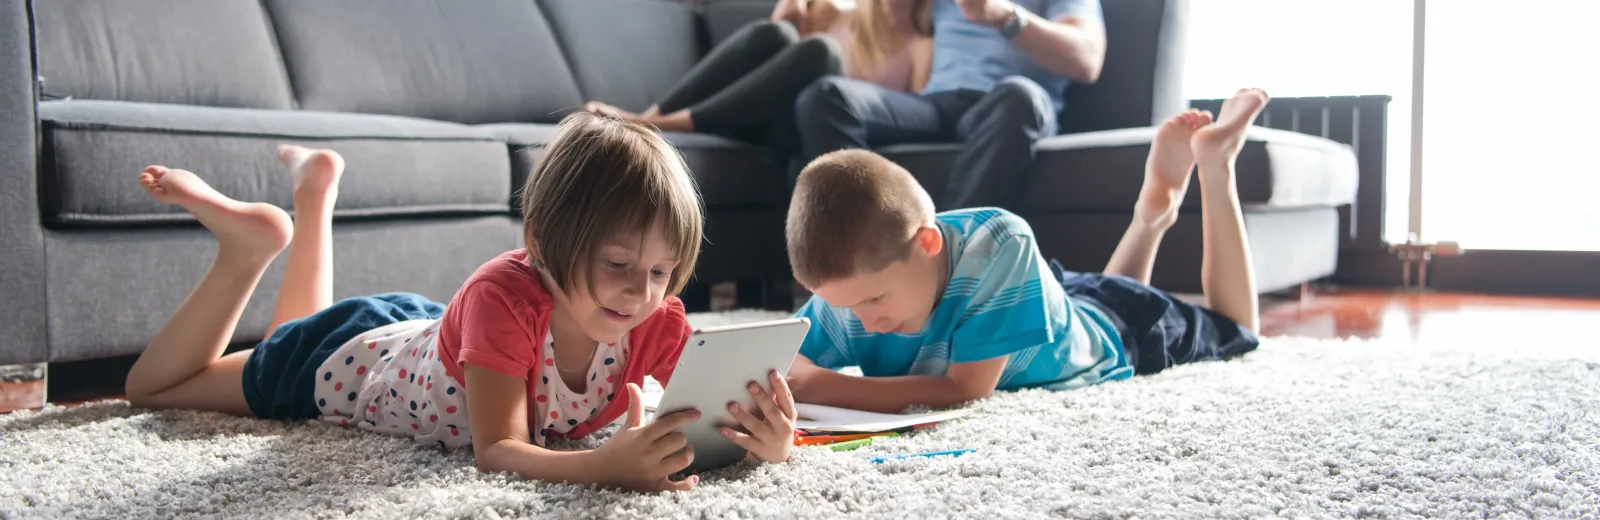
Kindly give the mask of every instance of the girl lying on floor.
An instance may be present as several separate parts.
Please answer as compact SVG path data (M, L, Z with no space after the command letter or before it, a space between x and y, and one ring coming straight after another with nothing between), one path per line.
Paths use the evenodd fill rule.
M417 294L397 292L332 301L332 217L344 160L332 151L283 146L277 152L293 177L296 220L276 206L228 199L192 172L152 165L140 174L140 184L155 199L184 207L218 238L213 266L149 344L129 373L125 390L134 407L206 410L277 419L319 419L451 448L471 445L481 471L510 471L525 478L643 490L688 490L699 479L669 480L695 457L679 428L700 418L697 410L674 413L644 425L639 386L647 374L667 384L691 329L677 295L693 270L701 243L703 216L697 190L679 154L649 128L612 118L579 112L565 119L523 188L524 247L503 253L479 267L446 306ZM722 432L761 462L787 461L793 440L794 404L785 381L773 373L768 388L752 383L760 410L733 409L748 434L725 428ZM246 304L267 267L287 247L290 253L267 338L254 348L222 356ZM557 452L541 447L554 435L582 438L627 413L626 424L595 451Z

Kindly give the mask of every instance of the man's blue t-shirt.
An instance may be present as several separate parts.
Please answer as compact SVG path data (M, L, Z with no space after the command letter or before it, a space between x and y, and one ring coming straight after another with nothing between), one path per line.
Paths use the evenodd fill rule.
M1001 78L1016 75L1028 77L1042 86L1051 97L1057 112L1062 111L1068 80L1038 66L998 29L974 23L964 16L955 0L933 0L931 19L934 30L934 49L931 75L923 93L968 89L989 92ZM1099 0L1012 0L1019 6L1051 21L1067 15L1099 22L1104 18Z
M936 220L949 250L950 277L943 295L921 332L870 334L850 309L832 306L816 295L795 314L809 318L813 324L799 352L816 364L829 370L858 365L867 377L915 375L942 376L951 363L973 362L1010 355L996 389L1036 388L1072 389L1133 375L1119 336L1104 310L1089 302L1069 298L1038 250L1030 226L1020 217L999 208L975 208L938 213Z

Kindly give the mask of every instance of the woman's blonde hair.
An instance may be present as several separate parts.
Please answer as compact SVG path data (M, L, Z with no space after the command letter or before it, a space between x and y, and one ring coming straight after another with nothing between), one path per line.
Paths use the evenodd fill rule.
M520 193L524 218L524 240L531 259L539 260L562 290L569 292L581 280L594 295L594 270L603 243L616 237L648 233L657 222L662 222L679 263L670 276L668 295L678 295L693 274L702 241L703 211L699 191L679 152L648 127L579 110L562 120Z
M891 40L891 26L881 4L882 0L856 0L856 7L850 22L851 41L846 51L846 59L849 66L865 69L876 69L884 61L893 50L892 46L895 42ZM912 25L916 35L931 36L931 0L915 0L912 10Z

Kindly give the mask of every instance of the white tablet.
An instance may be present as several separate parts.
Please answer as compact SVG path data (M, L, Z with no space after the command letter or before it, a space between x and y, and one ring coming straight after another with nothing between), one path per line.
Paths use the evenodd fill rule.
M748 411L760 410L746 386L755 381L770 393L772 389L767 373L776 369L780 375L786 375L810 328L810 319L801 317L772 321L699 329L691 334L657 407L655 417L661 417L677 411L692 409L700 409L701 419L681 429L695 453L693 463L682 473L689 474L727 466L737 462L746 455L746 450L720 435L719 426L725 426L743 431L742 427L727 409L727 403L737 402Z

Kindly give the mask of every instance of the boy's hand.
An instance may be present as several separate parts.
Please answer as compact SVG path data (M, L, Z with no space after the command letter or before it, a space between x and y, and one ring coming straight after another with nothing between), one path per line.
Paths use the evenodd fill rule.
M825 370L813 364L802 356L796 358L788 372L786 383L795 402L813 402L816 398L816 387L813 383L818 373Z
M701 413L697 410L686 410L660 417L648 425L643 425L643 407L640 389L635 383L628 383L629 410L624 427L593 453L598 457L594 467L604 475L601 480L628 490L649 492L664 491L688 491L699 481L697 475L677 482L667 480L669 476L687 467L694 460L693 448L687 445L686 435L675 430L699 420Z
M770 394L757 383L752 381L748 388L758 405L760 417L750 414L736 403L729 403L729 410L750 434L742 433L726 427L721 428L721 433L733 442L749 451L752 456L764 462L782 462L788 460L794 440L794 426L797 416L793 397L785 380L775 370L769 373L769 380L774 391Z

